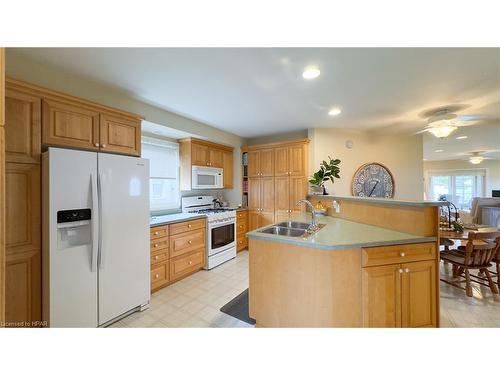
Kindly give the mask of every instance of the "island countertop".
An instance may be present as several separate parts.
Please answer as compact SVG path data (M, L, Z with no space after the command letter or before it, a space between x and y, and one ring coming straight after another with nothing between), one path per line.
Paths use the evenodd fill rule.
M269 234L260 232L263 228L247 233L247 237L254 239L285 243L292 245L315 248L326 250L340 250L367 247L382 246L428 242L437 241L437 237L426 237L392 230L333 217L329 216L317 216L317 220L319 224L325 224L325 226L315 233L306 237L290 237L286 236ZM292 218L293 221L311 223L311 215L307 213L302 213Z
M450 203L443 201L417 200L400 200L389 198L360 197L348 196L322 195L308 195L308 198L312 198L320 200L330 200L347 201L360 202L364 204L382 204L402 206L408 206L431 207L448 206Z

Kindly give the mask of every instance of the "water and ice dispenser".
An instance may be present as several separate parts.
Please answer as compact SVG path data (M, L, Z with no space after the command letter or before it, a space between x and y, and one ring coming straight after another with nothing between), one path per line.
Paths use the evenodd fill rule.
M92 243L91 218L91 209L75 209L71 210L57 211L57 221L58 243L57 248L61 250L78 246L91 245Z

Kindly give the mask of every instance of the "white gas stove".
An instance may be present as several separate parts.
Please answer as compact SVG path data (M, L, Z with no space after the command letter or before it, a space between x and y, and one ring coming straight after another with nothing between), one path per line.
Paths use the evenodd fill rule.
M182 197L182 211L186 213L195 213L207 215L207 239L206 264L205 269L211 269L235 257L236 255L236 235L235 231L236 213L234 209L214 207L214 196L195 196L191 197Z

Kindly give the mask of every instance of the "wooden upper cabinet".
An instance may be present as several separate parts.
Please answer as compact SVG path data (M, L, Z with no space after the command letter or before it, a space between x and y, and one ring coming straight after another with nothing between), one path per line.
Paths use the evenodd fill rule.
M436 271L436 261L430 260L428 261L413 262L402 264L402 268L404 271L401 275L402 284L401 288L402 302L402 316L401 323L402 327L414 328L423 327L437 327L437 301L436 280L437 276Z
M252 151L248 151L247 155L248 159L248 177L256 177L260 176L260 151L256 150Z
M261 206L260 204L261 211L274 213L275 205L275 194L274 177L264 177L260 179L260 196Z
M141 146L141 124L139 119L124 118L108 114L101 113L100 118L100 150L105 152L126 154L129 155L140 156Z
M229 151L223 151L223 161L222 165L223 171L223 178L224 188L233 188L233 166L234 168L233 152Z
M5 94L5 133L6 141L5 148L6 162L27 163L40 163L41 147L41 99L28 93L7 87Z
M54 100L48 99L42 101L42 144L49 145L78 148L97 151L99 150L99 112L85 107Z
M287 176L289 173L289 148L285 146L286 147L278 147L274 149L274 154L275 166L274 173L275 171L275 176Z
M260 150L260 172L262 177L267 177L274 176L274 149L262 149L264 150Z
M288 177L281 176L279 177L275 177L275 210L277 215L289 215L290 211L290 186Z
M219 168L223 168L223 151L220 149L210 147L209 150L209 165L210 167Z
M363 324L364 327L373 327L388 328L401 326L401 274L399 273L400 265L390 265L362 268L362 290Z
M248 179L248 192L249 190L248 199L248 206L250 210L260 210L261 206L261 183L260 178L256 177L252 177Z
M288 148L288 170L290 176L306 176L307 172L307 166L306 149L307 145L303 144L293 145Z
M199 144L193 142L191 148L192 156L192 160L191 164L193 165L200 166L208 166L209 164L209 147L205 145Z
M301 199L305 199L307 196L307 177L289 177L289 205L291 212L299 212L305 210L305 205L301 204L300 206L297 206L297 202Z

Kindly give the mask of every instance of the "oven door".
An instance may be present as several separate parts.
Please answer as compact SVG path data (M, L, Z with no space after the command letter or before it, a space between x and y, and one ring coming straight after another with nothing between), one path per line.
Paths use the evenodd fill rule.
M235 221L232 222L209 224L208 241L208 257L235 246Z
M223 170L220 168L215 168L192 166L192 189L215 189L223 187Z

